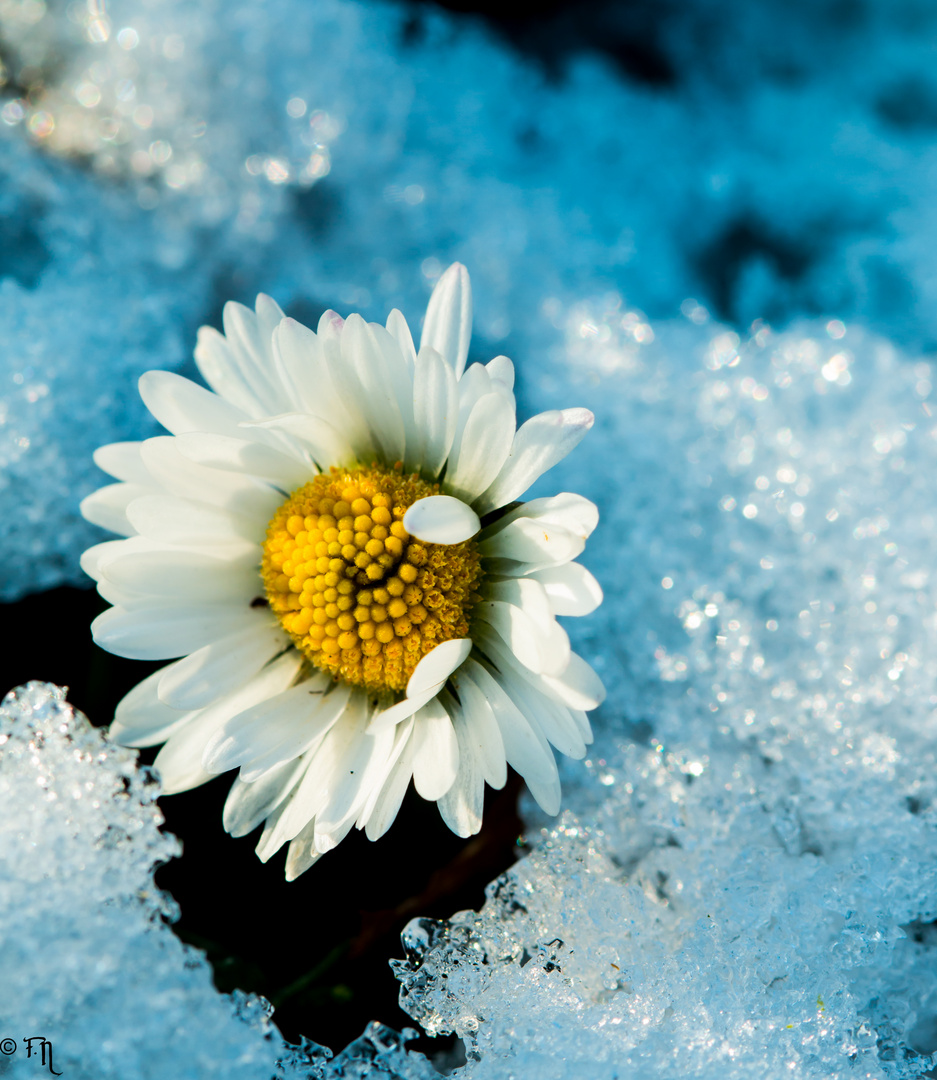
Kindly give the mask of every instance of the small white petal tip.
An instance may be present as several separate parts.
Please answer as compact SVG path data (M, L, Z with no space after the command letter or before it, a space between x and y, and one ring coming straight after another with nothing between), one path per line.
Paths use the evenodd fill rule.
M406 689L407 697L412 699L430 693L434 696L442 687L451 674L468 658L472 648L472 640L467 638L449 640L438 645L422 658L411 675Z
M412 536L425 542L448 545L462 543L478 533L481 527L479 517L472 508L457 498L443 495L435 495L416 501L407 511L403 519L403 525Z
M406 690L406 698L374 716L368 728L368 733L374 735L393 727L409 717L439 693L452 673L468 658L472 648L472 639L452 639L437 646L420 661L410 677Z

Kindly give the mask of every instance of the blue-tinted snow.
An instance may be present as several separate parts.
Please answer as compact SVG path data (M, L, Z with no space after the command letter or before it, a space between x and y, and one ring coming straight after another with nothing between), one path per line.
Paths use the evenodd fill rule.
M158 781L150 771L137 769L136 753L110 743L65 701L61 688L33 682L10 693L0 706L0 907L0 1072L13 1078L60 1075L81 1080L166 1080L170 1077L235 1080L336 1080L340 1077L397 1080L429 1080L437 1074L421 1055L406 1052L401 1036L376 1023L337 1056L305 1039L301 1046L286 1045L269 1019L273 1010L265 1000L239 992L229 997L214 990L211 970L203 954L184 945L168 928L176 906L153 882L154 867L181 852L175 837L159 832Z
M612 287L651 317L672 317L691 295L741 327L760 316L778 323L804 312L855 318L910 345L937 341L932 182L935 159L934 12L924 4L670 6L660 18L652 44L667 53L676 79L662 88L627 81L602 58L576 57L557 81L471 25L389 4L270 2L191 5L177 0L116 0L107 7L24 2L5 6L0 31L8 46L8 97L0 120L2 324L5 332L0 371L3 568L0 593L6 598L80 577L76 557L93 533L77 520L77 502L100 481L89 454L100 442L142 434L132 385L141 369L183 365L200 321L217 321L221 302L267 290L299 317L314 318L326 305L382 318L394 304L417 319L436 273L455 257L469 265L476 290L480 345L516 356L528 381L536 378L538 351L557 337L540 316L545 300L568 304ZM15 85L38 72L44 81L27 102Z
M603 520L585 556L607 588L604 606L582 627L570 628L610 688L586 765L567 768L566 815L557 825L527 806L538 849L490 889L487 907L440 925L417 920L408 930L409 962L397 966L403 1007L430 1031L456 1031L469 1046L468 1076L607 1077L905 1077L926 1074L937 1048L937 980L934 975L937 908L937 616L937 503L930 478L937 467L937 425L928 406L934 367L836 319L776 335L761 327L748 339L706 323L651 327L610 297L567 313L568 339L550 376L569 379L604 419L562 470L562 479L597 499Z

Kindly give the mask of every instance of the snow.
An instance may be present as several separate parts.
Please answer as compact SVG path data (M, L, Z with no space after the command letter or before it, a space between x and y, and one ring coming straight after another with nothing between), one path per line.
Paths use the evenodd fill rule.
M439 272L455 258L469 265L476 293L478 350L510 352L533 379L536 355L559 339L542 305L576 303L610 288L656 319L674 317L688 296L741 326L760 316L779 324L805 312L857 319L911 347L937 340L933 225L933 11L914 3L837 5L673 5L635 43L664 53L674 85L647 85L622 78L605 59L579 55L558 80L508 50L477 25L389 4L273 2L190 5L177 0L116 0L107 7L10 1L0 16L0 38L6 42L7 102L0 110L2 389L0 539L6 552L0 594L7 599L81 578L76 556L95 534L78 518L77 503L101 481L89 458L96 445L148 433L132 384L149 367L183 368L200 322L217 322L221 303L267 291L296 316L312 322L327 305L382 318L395 305L414 318Z
M937 698L934 463L937 431L928 406L932 365L899 354L883 340L833 321L777 334L760 327L746 342L723 328L663 325L646 345L634 342L630 313L608 303L572 314L565 357L586 403L603 409L605 421L564 468L600 506L603 520L586 556L606 588L606 603L578 636L610 687L598 738L584 767L567 769L564 818L543 823L535 851L491 886L482 914L462 913L443 925L416 919L403 936L409 959L396 965L403 1007L430 1032L454 1031L468 1043L468 1076L614 1077L917 1076L934 1065L937 993L933 965L937 847L933 726ZM584 321L595 331L575 342Z
M173 900L154 885L154 867L181 852L175 837L160 832L159 782L151 770L136 767L137 753L112 744L66 703L62 689L35 682L10 693L0 706L0 898L5 916L0 927L0 1051L5 1076L35 1077L41 1065L71 1078L223 1078L231 1080L337 1080L338 1076L427 1080L437 1074L421 1056L404 1050L404 1036L375 1023L331 1062L332 1052L306 1040L299 1047L285 1044L270 1019L273 1009L261 998L238 992L229 997L213 989L211 969L202 953L182 944L169 927L177 912Z

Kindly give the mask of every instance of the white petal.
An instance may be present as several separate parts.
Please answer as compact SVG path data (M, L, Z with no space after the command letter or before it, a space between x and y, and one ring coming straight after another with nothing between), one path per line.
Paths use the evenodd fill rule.
M507 693L534 728L540 732L560 753L575 759L580 759L585 755L586 745L580 734L577 724L567 708L534 689L529 682L509 669L501 669L500 678Z
M412 716L396 729L394 747L390 757L390 767L385 780L373 803L364 809L361 820L364 824L367 837L372 841L377 839L387 831L398 813L412 775L415 746L412 737L414 722Z
M170 737L157 755L153 765L161 779L163 794L173 794L182 792L204 784L214 777L200 767L201 748L220 720L213 710L202 710L193 717L187 725Z
M327 422L351 444L357 446L362 439L367 440L367 427L356 397L348 396L346 383L349 376L342 358L340 333L345 323L333 312L326 312L319 321L319 335L292 319L284 319L274 333L274 351L296 388L296 396L286 412L301 412Z
M419 694L407 696L392 706L374 714L368 731L374 733L384 730L392 729L396 725L414 715L418 710L435 696L436 691L429 690Z
M558 774L554 757L543 737L535 731L498 682L484 667L470 659L464 667L459 680L467 679L475 684L490 702L503 739L507 761L523 777L535 798L547 813L554 814L558 811L560 794Z
M287 413L244 423L241 428L252 430L256 429L283 432L296 442L322 469L333 463L353 460L356 455L352 442L345 433L324 419L305 413Z
M515 573L526 573L571 561L585 549L585 539L561 526L523 517L515 520L478 544L481 555L494 559L507 559L522 565L515 568ZM493 568L497 572L501 571L501 565L496 563Z
M286 840L279 829L279 825L289 805L290 800L288 798L281 801L267 816L261 836L255 848L255 852L260 860L265 863L276 853ZM298 770L300 780L309 762L303 757L299 762ZM296 784L293 789L295 793Z
M571 653L569 663L561 675L543 675L544 681L564 703L572 709L589 710L597 707L605 700L605 689L601 680L588 663L575 653Z
M270 518L282 501L282 493L265 483L245 475L206 467L190 460L181 454L174 437L162 436L146 440L141 447L141 457L158 486L167 493L265 522Z
M499 382L509 390L513 390L515 379L514 365L508 357L499 355L487 363L485 367L491 379Z
M193 604L171 604L136 608L129 611L116 606L98 616L91 625L93 639L99 646L117 655L133 659L153 660L168 659L188 654L221 637L257 624L259 617L270 617L246 606Z
M480 621L473 629L473 640L479 652L490 659L501 671L510 671L526 680L540 693L563 705L572 712L595 709L604 699L605 691L601 681L592 669L578 654L570 652L564 671L560 674L538 674L526 667L512 651L505 641L490 626ZM591 729L579 719L579 727L587 744L591 739Z
M249 416L259 412L256 397L250 387L241 376L229 345L224 336L212 327L203 326L198 331L194 356L197 367L205 380L223 402ZM205 426L191 430L222 430L216 427Z
M519 608L509 604L495 601L486 601L476 605L473 611L473 618L488 624L502 640L519 661L532 671L539 673L544 670L544 661L537 637L537 627L531 618Z
M177 709L197 709L205 706L218 697L229 692L255 676L266 663L289 646L289 640L274 619L260 625L251 625L234 634L220 638L198 650L164 670L158 690L160 700Z
M199 767L199 749L206 736L205 725L198 722L203 719L200 714L184 728L169 739L157 755L153 766L160 776L163 794L175 794L197 787L213 779L213 775L206 772Z
M569 712L577 726L584 743L588 746L592 744L594 737L592 729L587 715L585 711L573 708L569 708Z
M353 823L370 796L375 785L380 783L387 771L395 740L395 731L389 730L372 736L366 732L350 745L334 772L335 781L326 804L316 814L316 843L320 849L334 845Z
M173 709L171 715L167 713L164 722L158 726L154 725L145 732L119 724L116 720L112 722L108 730L108 736L115 742L122 746L136 748L148 748L162 744L183 730L196 714L191 711L183 713Z
M223 823L225 830L234 837L242 837L254 830L288 795L303 765L301 760L285 762L270 770L254 782L249 784L238 778L234 781L224 806Z
M490 703L478 687L472 681L457 679L457 686L461 701L465 730L459 732L460 744L466 743L470 744L473 755L486 782L495 789L503 788L507 778L507 770L503 740Z
M557 525L587 540L598 523L598 509L592 502L575 493L564 492L555 496L540 498L518 504L512 509L501 515L483 531L482 540L492 537L508 526L520 520L531 520L543 525Z
M386 382L393 394L397 404L403 426L404 440L404 452L400 460L405 460L411 456L411 447L423 446L423 434L418 434L414 419L413 404L413 367L405 358L395 338L383 327L373 323L368 325L369 331L381 356L381 364Z
M160 424L173 434L196 431L211 432L232 435L237 434L237 424L246 417L246 413L210 391L175 373L155 370L144 373L139 379L139 390L145 405Z
M475 749L464 719L457 715L454 724L460 756L458 773L454 782L447 792L437 803L439 811L446 825L458 836L465 837L477 834L481 829L484 794L484 782Z
M271 351L273 326L266 320L261 320L248 308L236 302L227 302L223 309L223 322L230 365L238 374L256 404L251 413L255 415L264 413L269 414L282 411L286 404L282 387L279 382Z
M513 654L530 670L537 673L564 671L570 656L568 636L552 617L546 622L537 621L528 612L516 606L498 601L484 601L473 608L473 617L491 626L508 646Z
M490 393L500 393L508 399L513 401L513 394L507 391L503 384L494 382L486 366L476 363L468 367L457 383L457 389L460 418L462 426L478 400L483 396Z
M201 764L204 748L215 733L230 717L280 692L292 682L299 670L302 658L297 652L291 651L269 665L254 678L235 691L195 714L188 725L170 739L157 756L154 766L161 774L164 793L170 794L189 789L209 780L213 775L202 768Z
M582 616L590 614L602 603L603 595L601 587L592 574L579 563L570 562L563 565L545 568L534 572L531 576L542 584L545 590L554 614L568 616Z
M316 847L316 824L313 819L290 843L287 853L285 872L286 881L293 881L318 861L324 853Z
M451 366L457 378L462 375L468 355L472 325L472 299L469 275L464 266L455 262L442 275L437 283L429 300L422 333L420 347L429 346L435 349Z
M108 603L115 607L120 607L128 611L140 606L153 603L153 597L143 597L138 593L130 591L114 584L102 576L97 583L97 593Z
M256 320L259 340L263 341L264 354L269 355L271 338L275 329L285 317L284 313L274 299L268 295L261 293L256 296L255 304Z
M130 503L142 496L151 495L155 488L132 483L119 483L105 486L87 496L80 504L80 512L91 523L124 536L133 536L136 530L127 517L127 509Z
M410 330L405 318L398 309L392 309L386 321L386 328L397 343L410 371L414 369L416 358L416 351Z
M354 755L361 747L369 717L367 699L363 693L356 692L352 696L342 717L328 732L319 747L311 754L305 774L290 799L270 839L270 844L292 840L319 811L325 808L339 784L344 780L343 771L348 754Z
M413 449L412 465L429 478L436 478L445 463L453 441L458 415L458 400L456 379L453 370L434 349L428 347L421 350L416 360L413 381L413 404L414 426L418 437Z
M163 668L149 676L131 690L119 703L109 732L111 737L121 745L141 747L156 745L163 742L184 725L195 714L191 711L179 711L161 702L158 697L158 685L168 668Z
M553 611L546 592L540 582L530 577L514 577L497 580L490 580L483 583L484 599L504 602L522 609L538 624L545 625L554 621Z
M130 523L142 535L155 542L183 547L206 548L225 557L246 556L256 552L259 561L261 543L264 537L266 520L254 520L224 510L168 495L144 495L133 500L128 507L127 515Z
M365 828L382 795L384 789L410 738L415 720L411 717L390 730L391 742L382 744L385 748L383 762L374 763L368 777L367 790L362 792L363 798L359 806L356 826L360 829ZM413 772L411 767L408 776Z
M216 558L205 553L165 549L140 552L131 552L111 558L102 569L102 577L115 585L141 595L155 598L159 602L177 599L186 603L197 601L220 603L249 602L255 597L264 593L257 560L250 557L231 560Z
M575 493L564 492L552 497L533 500L523 505L522 514L527 517L558 524L587 539L597 526L599 518L598 509L591 501Z
M471 764L463 764L463 769L450 791L437 804L441 817L449 829L457 836L465 838L475 835L482 829L483 787L476 773L471 770Z
M216 773L242 766L241 778L250 783L277 764L298 757L320 740L340 718L346 709L351 693L350 686L333 685L332 692L325 694L330 681L319 674L231 717L206 746L202 763L205 770Z
M496 478L476 501L478 512L483 515L518 498L543 474L565 457L581 440L594 423L594 417L590 410L575 408L542 413L525 422L517 431L509 454Z
M391 463L404 458L406 450L406 429L400 409L397 390L397 380L391 367L392 357L386 343L378 339L384 334L396 350L396 344L384 328L368 323L358 315L350 315L346 321L341 335L342 355L349 373L353 372L357 382L358 403L364 414L374 443L386 462ZM397 349L396 361L405 368L405 364Z
M421 659L408 681L407 690L408 697L428 691L437 692L449 677L467 658L471 650L471 638L449 640L437 646Z
M326 397L332 397L332 388L322 360L318 339L313 331L291 318L283 318L272 333L272 354L281 379L294 408L308 409L318 391L320 395L324 390Z
M559 525L580 536L584 539L588 539L598 523L598 510L594 503L580 495L564 491L558 495L536 499L523 503L500 518L490 527L494 530L517 519L524 518L547 524Z
M449 789L455 780L459 765L459 746L448 712L437 699L423 707L415 714L413 738L414 742L413 775L416 791L425 799L434 801L442 797Z
M95 580L99 580L108 564L116 558L120 558L127 554L158 550L159 546L139 536L134 536L122 539L106 541L88 548L81 556L80 563L82 570Z
M212 388L225 399L251 416L282 411L286 403L286 391L281 382L271 351L271 337L276 324L282 319L282 312L269 297L259 296L256 314L240 304L226 303L223 313L224 337L212 328L203 327L199 330L195 359L201 373Z
M152 479L140 457L141 442L120 442L99 447L93 454L93 459L98 468L119 480L146 486L152 486Z
M483 395L474 405L460 434L457 430L446 469L445 488L470 502L483 492L498 474L510 450L514 436L515 416L513 398L502 392L494 392Z
M99 581L101 574L101 564L107 560L113 550L113 546L122 544L123 540L111 540L94 545L84 551L80 557L80 565L83 572L95 581Z
M525 776L525 781L535 800L544 812L549 815L555 815L559 813L562 799L562 791L558 773L555 772L545 780L531 780Z
M449 545L462 543L476 534L480 528L480 521L474 510L461 500L445 495L435 495L418 500L410 506L403 518L404 528L413 536L428 543Z
M314 840L313 845L315 857L313 861L323 854L334 849L345 837L351 829L354 823L353 818L348 818L340 825L330 827L326 833L320 826L320 816L317 815L313 823L313 830ZM302 860L295 864L291 862L291 858L297 838L291 841L288 851L286 873L286 880L292 880L312 864L307 864ZM292 869L295 865L302 869Z
M192 433L176 437L178 451L188 460L213 469L243 473L269 481L285 492L289 492L309 481L316 473L306 455L298 448L294 457L265 444L245 438L214 434Z
M541 634L539 639L542 652L545 659L545 666L548 672L559 673L565 672L570 660L571 652L569 636L566 631L554 618L547 624L538 624Z

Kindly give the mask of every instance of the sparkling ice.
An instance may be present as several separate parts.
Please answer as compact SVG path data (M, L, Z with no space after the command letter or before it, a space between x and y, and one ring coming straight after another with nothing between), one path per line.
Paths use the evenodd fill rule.
M340 1077L397 1080L428 1080L437 1074L420 1055L406 1052L401 1036L375 1023L332 1061L330 1052L306 1040L301 1046L286 1045L270 1021L271 1007L262 999L238 992L230 997L216 993L205 956L178 940L168 926L176 905L153 884L154 866L180 853L176 838L158 831L162 817L155 803L160 788L153 773L136 768L136 752L115 746L65 703L62 689L34 682L7 695L0 709L0 1030L0 1073L21 1078L59 1073L74 1080L133 1080L222 1077L228 1080L335 1080Z
M585 767L566 781L568 813L546 824L537 850L491 886L485 910L440 924L416 919L404 935L408 959L396 964L403 1007L430 1032L455 1031L468 1043L470 1077L905 1077L925 1074L937 1045L937 983L934 972L937 860L934 718L937 705L937 507L931 479L937 466L937 429L929 405L932 365L900 356L884 341L834 321L775 335L764 326L743 342L732 330L671 324L636 342L634 314L611 300L570 313L566 373L604 419L575 476L590 475L603 522L587 560L606 585L607 597L579 644L595 651L609 688L604 727Z

